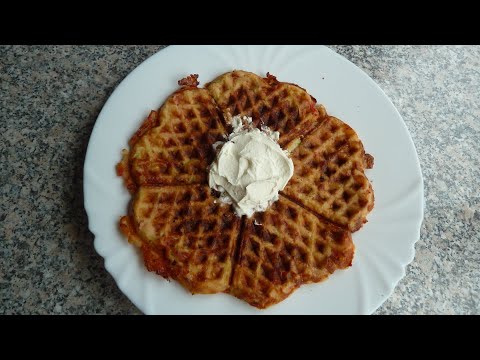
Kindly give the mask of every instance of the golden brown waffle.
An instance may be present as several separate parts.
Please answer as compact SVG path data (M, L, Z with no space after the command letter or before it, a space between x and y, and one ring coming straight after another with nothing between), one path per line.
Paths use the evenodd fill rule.
M294 163L294 174L283 191L284 194L332 222L353 232L357 230L365 223L367 214L374 208L374 194L370 183L364 173L364 169L373 167L373 157L365 153L362 143L353 129L335 117L326 116L320 126L303 139L302 143L292 152L291 156Z
M316 100L298 86L279 82L268 73L266 79L245 71L234 71L221 76L202 89L198 89L198 75L192 75L178 82L183 87L170 96L159 111L153 111L130 140L130 151L124 150L122 160L117 166L117 173L124 178L126 186L134 196L129 215L121 218L120 228L130 241L141 248L147 269L165 277L177 280L192 293L228 292L260 309L282 301L302 284L321 281L337 270L351 266L354 252L350 231L358 230L366 220L366 216L373 207L373 191L363 171L373 166L373 157L365 153L362 144L353 130L341 121L328 115L322 106L315 107ZM252 116L256 126L266 125L281 134L279 143L291 152L296 172L278 199L265 213L257 213L250 219L236 217L231 207L216 200L207 184L208 167L214 158L213 144L229 132L222 111L228 116L241 115Z
M159 110L156 121L147 120L146 131L142 127L130 143L132 147L129 157L129 165L132 178L137 185L183 184L206 183L208 165L213 161L214 155L212 144L221 139L226 132L222 122L220 113L212 98L206 90L190 86L187 86L171 95Z
M267 78L262 78L252 73L241 71L233 71L223 75L206 85L206 88L211 94L220 108L231 116L240 115L252 117L255 126L265 125L274 131L279 131L280 135L279 145L286 147L291 142L299 139L310 131L316 126L318 118L318 112L315 106L316 100L303 89L293 84L278 82L274 76L267 74Z
M121 229L131 242L141 247L147 269L158 273L166 278L172 278L177 280L193 293L214 293L224 291L228 288L232 269L233 252L240 228L240 218L236 217L228 205L220 204L211 193L211 189L205 185L189 186L140 187L133 202L131 215L121 219Z
M265 308L283 300L304 283L319 282L325 279L337 269L342 269L351 265L354 252L354 246L349 232L322 220L318 218L308 211L281 196L265 213L257 213L250 219L246 219L242 237L238 263L235 268L230 292L235 296L259 308Z

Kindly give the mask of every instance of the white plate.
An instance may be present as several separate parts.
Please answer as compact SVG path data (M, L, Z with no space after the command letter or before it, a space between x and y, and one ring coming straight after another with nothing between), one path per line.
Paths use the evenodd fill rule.
M418 240L423 214L423 182L418 159L412 140L401 116L381 89L362 71L350 62L326 47L318 46L175 46L164 49L141 64L121 83L106 103L98 118L91 137L84 166L84 194L90 229L95 236L95 247L98 253L105 258L105 266L120 288L133 303L146 314L370 314L384 302L405 273L405 268L414 258L414 243ZM269 72L277 76L280 81L293 82L303 87L327 108L329 113L342 119L356 130L366 149L375 159L374 169L366 171L375 191L375 207L368 217L369 222L353 235L356 251L353 265L350 269L335 272L327 281L302 287L281 303L266 310L258 310L231 296L224 294L192 296L175 282L169 282L145 269L139 252L125 240L118 230L119 217L125 214L130 197L115 173L115 164L120 160L121 150L127 146L127 141L152 109L157 109L172 92L178 88L176 80L197 72L202 85L228 70L241 69L263 75Z

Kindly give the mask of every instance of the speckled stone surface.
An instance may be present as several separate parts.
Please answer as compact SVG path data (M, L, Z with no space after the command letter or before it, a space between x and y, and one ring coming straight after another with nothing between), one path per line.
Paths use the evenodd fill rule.
M118 289L110 275L104 270L102 258L93 250L93 235L88 231L86 214L83 208L82 173L85 153L91 131L98 114L108 97L123 78L146 58L159 50L161 46L0 46L0 130L2 141L0 149L0 314L136 314L140 313ZM389 96L402 115L411 133L418 152L425 181L425 217L414 260L393 294L376 313L381 314L480 314L480 47L468 46L331 46L369 74Z

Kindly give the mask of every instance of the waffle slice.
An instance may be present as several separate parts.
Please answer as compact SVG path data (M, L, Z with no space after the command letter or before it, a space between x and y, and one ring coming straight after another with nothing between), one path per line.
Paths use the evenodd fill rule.
M303 89L293 84L278 82L274 76L267 74L267 78L262 78L252 73L243 71L234 71L222 75L206 85L206 89L210 92L220 109L231 116L240 115L252 117L254 125L259 127L264 124L274 131L279 131L280 135L279 144L285 148L293 141L298 141L304 135L311 131L317 124L318 112L315 106L316 100Z
M351 266L354 253L354 246L349 232L320 219L309 211L281 196L265 213L257 213L250 219L246 219L242 236L238 262L235 269L230 292L235 296L258 308L265 308L281 301L287 297L297 288L305 283L319 282L325 279L337 269L343 269Z
M364 169L373 167L373 157L365 153L363 145L354 130L337 118L330 116L326 116L320 126L303 139L302 143L292 152L291 156L294 163L294 175L284 189L283 194L296 201L319 215L340 226L353 232L358 230L363 224L367 222L366 217L373 208L374 204L374 194L370 183L364 173Z
M122 218L120 222L120 228L130 241L141 248L147 269L155 272L164 277L177 280L192 293L213 293L225 291L228 287L231 275L233 253L240 229L240 218L236 217L230 207L216 202L207 185L185 186L139 187L133 202L130 215Z
M220 111L207 91L196 87L196 76L191 77L179 81L184 86L172 95L167 100L157 113L152 113L145 123L134 136L130 142L131 150L128 156L130 173L134 183L138 185L184 184L207 183L207 167L213 160L215 155L212 146L216 141L221 140L226 131L223 125Z

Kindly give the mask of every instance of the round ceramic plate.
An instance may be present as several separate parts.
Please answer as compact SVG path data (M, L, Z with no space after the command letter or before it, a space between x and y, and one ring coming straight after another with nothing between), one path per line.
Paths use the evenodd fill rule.
M98 118L91 137L84 166L84 194L90 229L95 236L95 249L105 260L105 266L123 292L145 314L370 314L384 302L405 273L405 268L414 258L414 243L418 240L423 214L423 182L416 150L402 118L391 102L378 86L362 71L346 59L325 47L319 46L176 46L166 48L145 61L122 82L108 100ZM375 191L375 207L368 217L369 222L359 231L353 234L356 251L352 267L335 273L322 283L303 286L282 302L266 310L259 310L231 296L223 294L193 296L174 281L169 282L145 269L139 251L124 238L118 229L118 219L126 213L130 196L115 173L115 167L129 139L152 109L158 109L168 96L178 88L177 81L192 73L200 74L201 86L219 75L234 69L247 70L263 76L269 71L281 81L295 83L304 88L333 115L343 120L356 130L366 149L375 159L374 169L366 171Z

